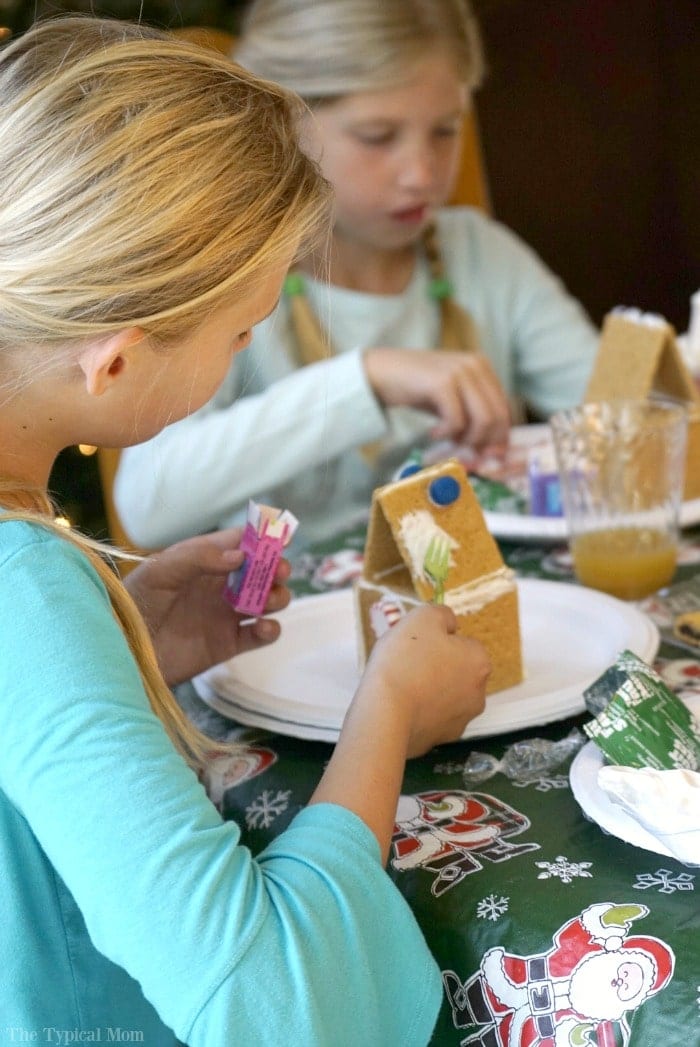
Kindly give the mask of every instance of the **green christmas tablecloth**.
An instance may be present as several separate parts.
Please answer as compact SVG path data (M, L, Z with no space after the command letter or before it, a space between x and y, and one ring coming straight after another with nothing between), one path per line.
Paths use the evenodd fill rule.
M700 1047L700 868L624 842L585 818L570 789L568 772L572 757L523 783L507 775L502 759L516 742L575 740L587 715L582 715L528 730L444 746L407 765L387 870L412 907L443 973L444 1002L432 1042L436 1045L499 1047L623 1047ZM189 685L178 692L184 706L199 725L217 737L240 739L242 752L212 761L211 793L225 815L241 824L244 841L255 853L282 831L312 794L332 746L234 725L203 704ZM360 528L296 560L292 584L297 594L325 591L348 583L358 567L364 536ZM522 575L572 580L566 550L503 544L504 559ZM680 694L700 693L700 662L676 648L662 647L655 667ZM680 578L698 569L700 541L691 533L684 544ZM496 772L478 781L464 776L475 751L490 757Z

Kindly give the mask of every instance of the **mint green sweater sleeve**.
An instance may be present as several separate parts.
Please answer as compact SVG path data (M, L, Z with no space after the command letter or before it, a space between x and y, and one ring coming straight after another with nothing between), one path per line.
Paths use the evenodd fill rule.
M278 315L256 328L255 344L235 362L221 387L210 402L195 413L167 427L147 443L123 450L114 490L117 507L132 538L144 548L160 547L196 533L241 521L249 498L287 508L280 487L303 472L322 468L328 460L339 461L360 443L376 441L386 434L387 420L369 385L359 351L349 352L298 371L291 344L277 341L282 323ZM303 504L309 500L301 495L296 507Z
M224 382L210 402L194 414L168 427L147 443L124 449L114 493L121 517L134 541L146 547L158 547L192 534L241 522L249 497L290 510L303 521L294 539L294 548L327 540L366 514L374 488L385 483L410 452L427 444L435 416L403 407L382 408L371 389L363 365L364 352L375 346L432 351L440 346L440 311L430 292L430 275L426 260L420 257L412 278L400 295L373 294L306 279L306 292L315 313L330 332L334 355L329 359L300 369L289 303L284 297L275 313L255 329L250 347L235 359ZM516 396L540 418L581 402L597 349L597 332L581 306L529 246L505 227L472 208L449 207L437 212L441 256L456 300L472 315L481 347L507 393Z
M136 669L99 580L81 553L38 527L0 521L0 814L4 861L17 865L5 873L22 911L36 913L41 926L35 935L36 968L31 993L22 987L14 943L0 926L0 956L4 1013L26 1026L50 1019L51 1010L83 1029L119 1024L123 1029L138 1028L148 1000L163 1023L158 1045L172 1043L172 1033L192 1047L255 1043L275 1045L426 1044L440 1004L440 975L408 907L380 865L377 841L360 819L341 807L321 805L304 810L256 860L240 843L238 826L222 821L195 776L174 751L158 719L151 713ZM54 957L53 988L40 959L44 950ZM91 969L94 974L83 983L74 971ZM28 946L22 963L33 962Z

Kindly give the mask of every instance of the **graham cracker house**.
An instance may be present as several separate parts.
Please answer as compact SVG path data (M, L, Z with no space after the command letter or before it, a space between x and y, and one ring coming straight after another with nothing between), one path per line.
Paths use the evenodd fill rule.
M456 459L423 469L410 465L405 476L374 491L362 574L354 586L362 655L365 659L380 636L413 607L422 602L445 602L456 614L459 634L480 639L491 657L492 672L487 689L489 693L517 684L523 676L517 588L513 572L505 566L498 546L486 527L483 514L463 467Z
M597 355L584 399L588 401L627 398L642 398L657 395L685 402L688 406L688 439L685 476L684 500L700 498L700 394L678 348L675 329L663 317L633 309L615 309L605 317Z

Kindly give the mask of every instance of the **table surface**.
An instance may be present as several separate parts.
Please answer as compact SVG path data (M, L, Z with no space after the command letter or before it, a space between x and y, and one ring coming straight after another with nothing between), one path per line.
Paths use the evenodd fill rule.
M500 771L475 784L464 780L465 761L475 750L500 760L511 745L537 737L558 742L591 717L586 714L535 729L443 746L407 764L388 870L412 908L442 971L445 995L432 1044L453 1047L469 1044L497 1047L598 1045L644 1047L700 1047L700 868L627 844L586 819L571 792L568 775L571 758L524 786ZM216 737L239 738L244 752L213 767L213 790L225 816L240 823L244 843L257 854L308 801L329 757L331 746L237 726L203 704L190 684L178 690L180 701L198 725ZM298 596L346 584L364 540L360 528L297 558L291 585ZM566 549L501 544L505 560L521 575L572 581ZM661 647L656 667L682 691L700 691L700 664L676 648ZM700 569L700 529L685 535L678 578Z

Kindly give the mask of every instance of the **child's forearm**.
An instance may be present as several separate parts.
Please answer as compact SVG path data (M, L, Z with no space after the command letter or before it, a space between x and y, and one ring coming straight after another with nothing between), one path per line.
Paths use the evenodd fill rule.
M333 803L347 808L359 816L376 836L380 846L383 864L387 861L407 754L409 738L408 718L401 711L399 703L388 696L373 694L370 702L360 691L349 709L340 737L322 778L309 803Z
M347 716L336 749L311 803L327 802L343 806L357 814L378 838L383 860L387 860L406 758L428 752L434 745L460 738L466 723L484 709L486 684L491 666L483 646L456 634L456 619L449 607L423 604L410 612L389 630L374 648Z

